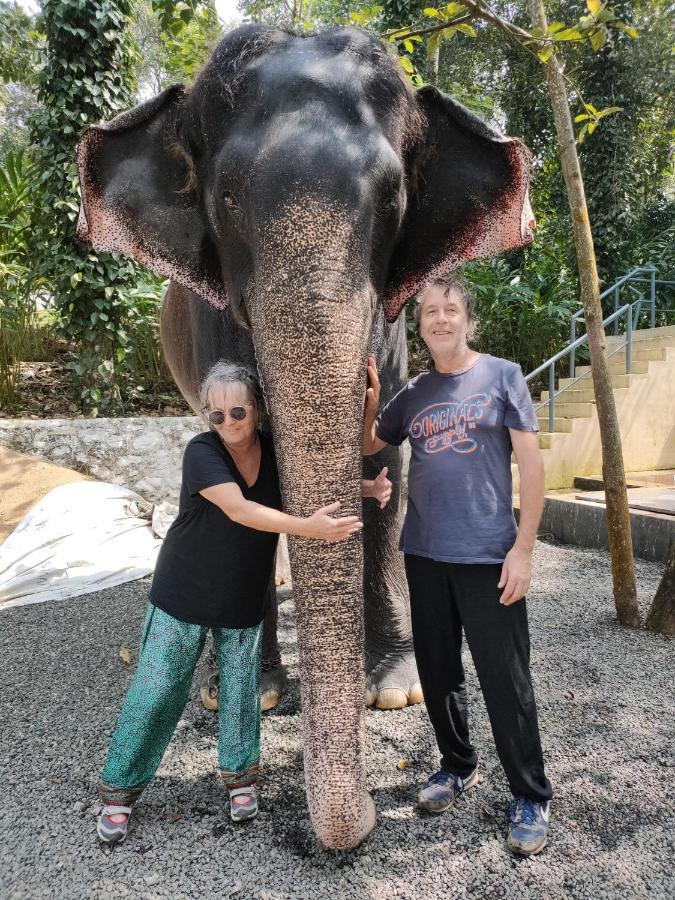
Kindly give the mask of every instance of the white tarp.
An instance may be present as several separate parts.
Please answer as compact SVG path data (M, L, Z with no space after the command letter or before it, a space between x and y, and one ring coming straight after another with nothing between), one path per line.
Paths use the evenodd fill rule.
M23 519L0 547L0 609L52 600L61 600L101 590L146 576L153 572L157 554L162 542L151 527L152 506L131 490L108 483L85 481L59 486L46 495Z

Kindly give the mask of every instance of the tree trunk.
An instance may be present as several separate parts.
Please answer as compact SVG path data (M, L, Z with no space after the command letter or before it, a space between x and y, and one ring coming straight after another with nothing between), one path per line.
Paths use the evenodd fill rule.
M645 625L647 629L669 636L675 636L675 542L671 544L670 557L646 620Z
M561 164L573 221L581 294L587 331L594 389L600 429L609 544L615 604L619 623L631 627L638 627L640 623L638 609L629 514L620 433L606 354L606 345L593 240L565 83L558 60L554 53L545 64L546 73L560 151ZM543 0L528 0L528 7L534 26L546 30L547 23Z

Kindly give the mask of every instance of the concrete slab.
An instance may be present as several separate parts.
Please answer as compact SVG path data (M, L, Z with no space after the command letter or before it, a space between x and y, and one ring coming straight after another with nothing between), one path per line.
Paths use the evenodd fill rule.
M675 488L653 489L644 486L643 488L629 488L627 492L629 508L675 516ZM601 490L577 494L576 499L605 505L605 492Z
M551 492L546 495L539 536L552 538L566 544L602 549L608 549L606 512L604 502L577 499L577 492ZM675 539L675 516L671 513L660 513L630 508L630 520L634 555L649 560L665 563L668 558L671 544ZM519 511L519 499L516 495L514 499L514 508L517 518Z
M656 470L640 472L632 472L626 473L626 478L628 482L634 482L638 485L642 486L649 485L661 485L675 487L675 470L668 469Z

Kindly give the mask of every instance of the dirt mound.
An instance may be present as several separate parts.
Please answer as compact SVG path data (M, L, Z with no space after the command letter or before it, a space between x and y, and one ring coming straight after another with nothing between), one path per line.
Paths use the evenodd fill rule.
M0 446L0 544L11 533L24 515L43 497L54 488L62 484L89 479L82 473L56 465L45 460L19 453L4 447Z

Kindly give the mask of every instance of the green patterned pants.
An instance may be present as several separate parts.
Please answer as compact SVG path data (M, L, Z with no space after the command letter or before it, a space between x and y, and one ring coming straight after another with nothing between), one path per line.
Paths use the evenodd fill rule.
M208 628L181 622L150 603L144 627L138 664L121 710L111 741L102 777L101 798L107 803L131 805L155 774L186 704L194 672L205 644ZM248 629L212 628L214 646L220 674L218 758L221 778L229 788L255 783L259 765L260 741L260 700L259 691L262 639L262 624Z

